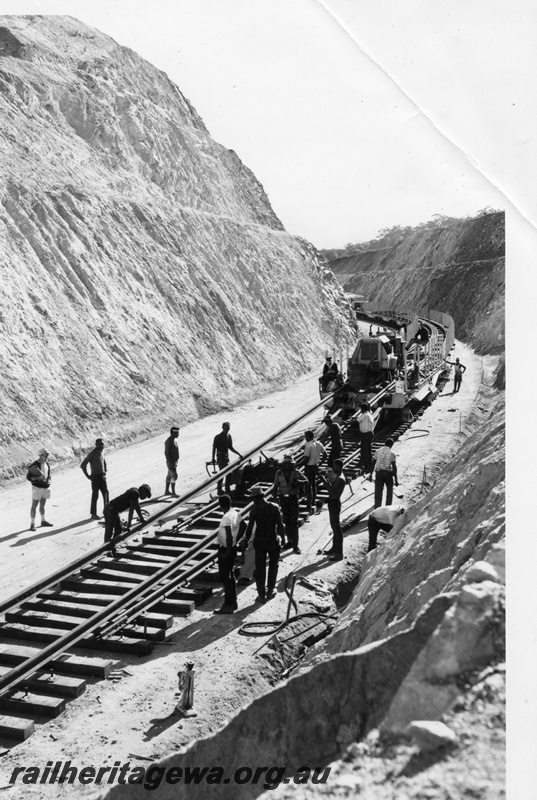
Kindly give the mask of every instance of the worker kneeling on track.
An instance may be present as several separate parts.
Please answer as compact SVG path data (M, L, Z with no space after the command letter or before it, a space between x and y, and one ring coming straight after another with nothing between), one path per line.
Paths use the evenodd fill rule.
M219 507L224 512L217 532L218 556L218 568L219 576L224 588L224 605L214 613L219 614L232 614L238 608L237 603L236 584L234 572L234 565L237 552L237 540L241 518L240 513L231 507L231 498L225 494L219 497Z
M369 516L368 521L369 543L367 553L377 548L377 540L378 532L382 530L389 533L393 528L396 522L397 518L402 516L406 510L405 506L395 505L378 506Z
M255 531L254 547L255 553L255 577L258 594L256 601L263 603L273 598L277 578L279 557L284 535L284 530L280 510L274 503L267 502L260 487L253 487L250 494L253 500L254 506L250 512L248 525L245 536L247 544ZM267 555L269 560L268 577L265 586Z
M139 504L140 498L142 500L151 498L151 489L147 484L143 484L137 489L133 487L128 490L105 505L103 512L105 528L104 539L105 544L110 542L110 551L115 557L116 553L114 544L114 540L122 534L122 526L120 517L120 513L129 510L127 525L128 530L130 527L134 513L136 512L139 522L143 524L144 518Z

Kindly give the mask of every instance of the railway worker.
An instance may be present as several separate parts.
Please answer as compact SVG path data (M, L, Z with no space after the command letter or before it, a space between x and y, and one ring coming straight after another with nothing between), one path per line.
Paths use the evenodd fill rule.
M325 553L329 556L331 561L339 561L343 559L343 535L340 521L341 505L341 497L346 485L346 481L343 471L343 463L341 459L335 459L332 465L327 471L326 476L326 480L328 484L328 499L327 503L329 514L329 520L333 535L332 547Z
M446 359L444 359L445 362L453 366L454 366L454 386L453 393L457 393L460 389L462 381L462 375L466 370L466 366L461 363L458 356L454 362L449 361Z
M229 451L235 453L242 460L242 455L233 447L232 438L229 432L231 423L225 422L222 425L222 432L214 437L212 452L212 464L216 464L220 470L225 469L229 463ZM228 474L225 479L225 490L228 494L230 485L230 477ZM223 493L222 485L224 480L219 480L217 486L217 492L219 495Z
M165 441L164 451L167 469L167 473L165 487L165 495L177 496L175 489L177 478L177 466L179 458L179 451L178 440L180 429L176 425L170 429L170 435Z
M248 544L251 536L255 533L254 543L255 557L255 577L258 594L256 602L264 603L273 598L278 572L278 564L281 546L283 542L284 532L280 511L277 505L266 500L260 487L254 486L250 492L254 505L250 512L248 524L245 535L246 544ZM269 560L268 577L266 579L266 568L267 556Z
M145 522L140 507L140 500L149 499L151 496L151 489L146 483L137 488L131 488L105 505L103 513L105 525L104 540L105 544L110 542L110 551L113 555L117 555L113 541L122 534L122 529L120 513L128 510L127 530L131 526L133 515L136 514L140 523Z
M304 448L305 463L304 468L304 472L309 484L308 501L308 513L311 514L316 505L316 482L320 461L323 455L326 455L326 450L322 443L314 439L314 435L311 430L307 430L304 435L306 440Z
M26 476L32 485L32 499L30 515L30 531L35 531L35 520L37 507L39 503L41 522L41 527L51 527L53 524L45 520L45 506L46 502L50 497L51 470L48 461L49 453L46 448L41 448L38 453L38 459L31 464L29 468Z
M99 519L97 512L97 503L100 491L103 497L103 505L108 504L108 491L106 474L107 470L106 460L103 455L104 446L104 442L102 438L95 439L95 448L89 452L80 464L82 470L87 479L91 481L92 490L90 508L90 514L92 519ZM90 475L87 470L89 464L90 470Z
M326 361L323 367L323 371L322 375L320 379L322 391L326 391L329 383L336 380L338 373L338 368L336 363L332 363L332 357L327 355Z
M273 492L278 498L284 525L286 542L283 549L293 547L293 552L297 554L302 553L298 547L299 539L299 494L308 487L308 482L297 468L290 454L285 454L281 466L276 472L274 480Z
M341 432L340 424L334 422L331 416L327 415L323 421L327 426L330 439L330 452L327 460L328 466L332 466L335 459L339 459L342 451Z
M237 552L237 539L241 517L239 512L232 508L230 496L225 494L219 497L219 506L223 513L217 532L218 556L218 568L219 576L224 588L224 603L221 608L217 610L214 614L232 614L237 608L236 582L234 572L234 565Z
M398 486L397 474L396 457L392 450L394 441L391 437L385 440L385 445L381 447L373 457L374 460L368 480L372 480L374 470L375 476L375 500L374 504L375 508L379 508L382 504L382 498L384 486L386 486L386 505L391 506L393 497L393 485Z
M360 432L360 466L363 470L364 474L371 469L372 457L372 445L375 421L371 412L369 404L365 403L360 406L360 414L357 418Z
M402 516L406 510L405 506L397 505L388 505L378 507L369 515L368 522L369 543L367 553L377 548L377 538L379 530L387 532L392 530L398 518Z

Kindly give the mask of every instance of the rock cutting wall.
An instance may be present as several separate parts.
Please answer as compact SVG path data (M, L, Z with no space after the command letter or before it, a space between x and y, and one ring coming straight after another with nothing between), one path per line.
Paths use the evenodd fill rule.
M337 282L326 282L312 245L285 232L260 184L235 154L213 141L196 111L166 75L111 39L69 17L0 17L0 140L3 152L0 182L0 267L3 275L0 303L0 356L3 374L0 390L0 479L20 473L20 467L43 441L57 457L70 457L81 439L84 448L99 431L110 439L132 436L212 411L319 364L336 327L349 320L349 310Z
M497 212L443 226L416 230L397 244L389 247L367 248L362 252L330 261L329 265L347 291L364 295L367 300L378 300L382 304L416 308L427 307L441 310L454 316L457 337L468 342L481 353L502 353L504 346L504 326L505 214Z

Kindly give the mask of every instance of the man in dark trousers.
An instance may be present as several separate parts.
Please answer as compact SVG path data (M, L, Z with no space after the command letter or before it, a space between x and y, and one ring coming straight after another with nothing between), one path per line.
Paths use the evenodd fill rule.
M255 577L258 594L256 602L264 603L273 598L278 572L278 563L281 545L284 537L284 531L280 511L277 505L266 501L261 488L254 486L250 492L254 505L250 512L248 525L245 535L246 545L250 541L251 534L255 534L254 542L255 556ZM269 562L267 585L265 587L267 555Z
M223 513L219 526L217 535L218 553L218 566L219 576L224 588L224 603L221 608L217 610L214 614L232 614L237 608L236 582L234 572L234 564L237 552L236 542L241 518L239 512L231 507L231 498L224 494L219 497L219 506Z
M220 471L229 465L229 451L235 453L242 460L242 455L233 447L232 438L229 432L231 426L227 421L222 424L222 432L214 437L212 453L212 464L217 464ZM228 473L225 479L225 490L228 494L230 483L230 477ZM217 493L222 495L223 489L222 490L223 480L219 480L217 486Z
M170 429L170 436L166 439L164 451L167 469L166 481L164 494L167 495L177 496L175 489L177 478L177 466L179 458L179 449L177 440L180 432L180 428L175 426Z
M368 522L369 543L367 553L377 548L377 538L379 530L387 532L392 530L396 522L397 518L404 514L406 510L404 506L396 505L391 505L387 506L381 506L377 508L369 515Z
M360 431L360 466L365 473L371 469L372 457L372 444L375 424L374 419L368 404L365 403L360 406L360 414L357 419Z
M108 491L106 475L107 471L106 461L103 455L104 446L104 442L102 438L95 439L95 448L89 452L81 463L80 466L85 476L91 481L92 491L90 509L90 514L92 519L99 519L97 512L97 503L100 491L102 493L104 506L108 503ZM90 470L90 475L87 470L89 464Z
M453 393L457 393L460 389L462 381L462 375L466 370L466 366L462 364L458 358L456 358L455 362L448 361L447 359L444 359L446 363L454 366L454 386Z
M283 547L292 547L294 553L301 554L298 546L299 536L299 494L307 488L308 482L296 467L291 455L285 454L281 466L277 471L275 476L273 490L279 501L285 530L286 543Z
M325 364L323 367L323 373L320 379L322 390L326 392L329 382L336 380L338 373L338 368L336 363L332 363L332 357L327 355Z
M332 547L326 554L330 556L330 561L339 561L343 559L343 535L340 521L341 505L341 497L346 485L346 480L343 474L343 462L339 459L335 459L331 468L327 469L326 478L328 485L328 503L329 519L333 535Z
M127 528L129 529L131 525L134 513L136 513L140 523L145 522L140 507L140 500L149 499L151 496L151 489L147 484L143 484L138 489L133 487L109 502L104 508L103 512L105 525L104 542L110 544L110 551L113 555L117 555L113 542L122 532L120 513L128 510L128 515Z
M376 509L382 505L382 498L384 486L386 486L386 505L391 505L393 497L393 485L398 486L397 473L396 457L392 450L394 442L393 438L387 438L383 446L376 452L369 479L372 480L374 470L375 475L375 500L374 505Z
M314 433L310 430L306 430L305 435L306 443L304 447L304 455L305 459L304 472L310 487L308 498L308 512L312 513L316 506L316 482L320 461L323 455L326 455L326 451L322 443L314 439Z
M330 442L330 452L327 461L328 466L332 466L335 459L339 459L342 451L341 432L340 424L334 422L331 416L327 415L323 421L327 425Z

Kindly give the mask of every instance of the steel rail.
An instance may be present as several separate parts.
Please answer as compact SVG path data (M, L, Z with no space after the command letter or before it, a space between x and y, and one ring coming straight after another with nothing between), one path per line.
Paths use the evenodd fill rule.
M135 618L163 597L163 589L154 589L148 597L144 596L147 591L154 588L145 582L137 595L131 598L133 606L129 606L130 601L126 603L120 617L109 625L105 625L100 631L100 635L109 635L112 631L130 624ZM177 588L178 585L189 580L194 576L202 571L216 559L217 555L216 550L210 553L187 572L179 575L174 574L184 562L189 560L191 556L197 554L192 552L192 547L186 552L169 564L170 573L165 576L167 582L164 588L164 597ZM217 538L217 528L213 533L209 534L203 541L212 544ZM241 517L252 508L253 503L249 502L241 511ZM208 542L208 536L212 537Z
M326 400L335 396L342 388L338 388L335 392L327 396L258 445L246 453L243 457L179 497L171 503L167 503L165 507L130 529L114 539L115 545L137 534L160 518L205 490L242 464L303 419L325 404ZM72 573L109 551L110 543L105 543L47 577L28 587L0 603L0 615L19 605L23 601L36 594L52 587Z
M0 697L46 664L51 658L60 654L76 644L88 634L101 629L107 620L153 586L178 571L182 565L190 560L199 552L215 541L216 531L209 534L178 557L128 592L58 639L45 647L42 651L16 667L0 680ZM114 539L115 543L136 534L162 516L222 478L225 474L236 469L238 464L242 463L324 404L327 399L337 394L341 388L310 408L251 450L236 462L188 492L131 530ZM17 606L27 598L55 585L63 579L110 549L107 543L50 576L9 599L0 605L0 613L4 613L10 608ZM202 568L196 564L191 570L177 576L177 583L187 580L190 573L197 574ZM151 604L158 601L159 596L170 591L169 581L166 586L151 594ZM216 553L207 556L207 563L214 561ZM131 613L127 612L131 618L135 613L130 608ZM141 614L138 608L136 616ZM147 598L144 607L148 606Z
M45 665L52 657L60 654L76 644L88 634L97 630L101 624L111 617L133 598L137 596L141 590L147 588L160 581L183 564L191 560L198 552L203 550L215 540L215 532L211 532L176 559L160 569L141 583L136 585L124 595L97 612L93 616L82 622L76 627L48 645L40 652L11 670L0 681L0 697L16 685Z

